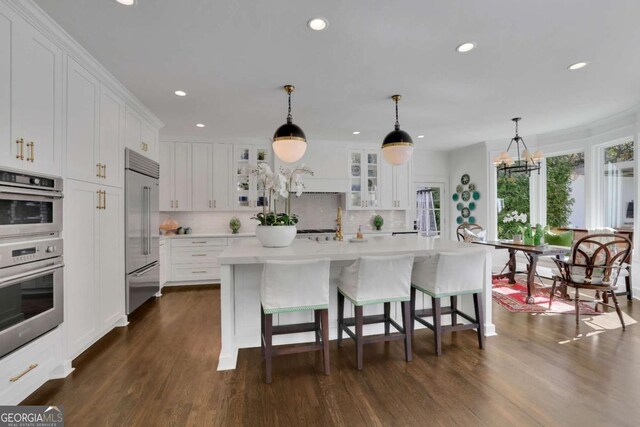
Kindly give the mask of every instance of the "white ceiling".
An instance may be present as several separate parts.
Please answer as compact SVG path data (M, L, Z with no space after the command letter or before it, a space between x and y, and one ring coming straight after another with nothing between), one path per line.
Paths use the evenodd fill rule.
M280 86L290 83L296 85L293 101L293 120L305 130L308 140L334 140L380 142L395 122L391 94L401 93L400 122L420 147L448 150L480 141L512 137L511 116L524 116L520 131L524 136L578 126L622 111L640 103L640 0L545 0L525 1L503 0L323 0L258 0L138 0L135 7L124 7L111 0L35 0L51 16L167 124L162 135L217 141L251 137L263 143L286 118L286 95ZM316 33L305 27L309 17L324 16L330 23L328 30ZM455 46L464 41L475 41L478 48L464 55L454 51ZM586 59L590 66L570 73L565 67ZM183 99L172 94L179 88L189 94ZM195 128L197 122L206 123L206 129Z

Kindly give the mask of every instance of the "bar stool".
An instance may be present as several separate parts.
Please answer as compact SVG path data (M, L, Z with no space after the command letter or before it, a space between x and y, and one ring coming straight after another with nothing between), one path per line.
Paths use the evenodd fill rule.
M414 259L414 255L402 255L385 257L373 256L364 256L342 270L338 287L338 346L342 347L342 333L346 332L356 343L356 359L358 371L363 368L363 345L371 343L404 339L405 348L405 358L407 362L412 360L411 341L410 297L411 273ZM363 324L384 323L385 334L369 337L363 337ZM401 302L402 307L403 327L399 325L391 318L390 311L391 302ZM384 303L384 315L363 316L363 306ZM345 297L354 305L355 317L344 319L344 301ZM401 333L390 335L390 325ZM355 333L348 328L355 325Z
M266 367L265 372L265 383L272 383L272 356L322 350L325 376L330 374L329 350L329 327L328 320L330 259L325 259L298 261L267 261L264 265L260 290L261 294L261 345ZM315 332L315 343L299 346L292 345L273 347L272 342L273 335L296 333ZM314 310L314 322L273 326L273 314L285 313Z
M443 333L472 329L477 329L479 348L484 349L484 336L483 331L484 317L481 297L483 292L485 257L484 251L466 251L453 253L441 253L415 263L412 275L411 300L411 317L425 326L434 331L435 347L438 357L442 354L441 338ZM475 319L458 309L458 295L472 294L475 308ZM416 311L415 307L417 290L431 296L432 308ZM451 325L443 326L441 318L443 314L451 314ZM445 297L450 297L450 307L441 307L441 300ZM468 324L457 324L457 315L471 322ZM433 324L426 321L422 317L433 317Z

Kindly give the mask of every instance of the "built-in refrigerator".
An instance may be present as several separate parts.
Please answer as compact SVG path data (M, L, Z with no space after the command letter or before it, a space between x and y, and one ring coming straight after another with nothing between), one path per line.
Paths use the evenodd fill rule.
M125 149L125 235L126 247L125 251L126 287L126 307L127 315L131 313L146 301L160 291L159 266L159 164L152 160L131 150Z

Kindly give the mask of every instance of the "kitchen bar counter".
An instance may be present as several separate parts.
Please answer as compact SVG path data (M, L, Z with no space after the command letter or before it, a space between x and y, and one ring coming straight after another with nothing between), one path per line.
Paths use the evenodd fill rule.
M404 254L414 254L416 258L424 258L440 252L467 251L482 251L486 253L484 302L485 306L485 335L495 335L495 328L492 322L491 297L491 257L493 249L467 243L409 235L395 236L369 236L368 241L363 243L337 242L317 242L303 239L294 241L291 246L284 248L265 248L255 239L241 240L225 249L218 257L221 270L221 311L222 343L218 370L235 369L238 349L260 346L260 282L263 263L268 260L296 260L320 258L329 258L331 262L330 311L330 338L335 339L337 335L337 278L342 267L354 261L361 256L386 256ZM273 319L276 324L312 321L313 312L283 313ZM313 333L276 336L273 344L308 342L314 340ZM365 315L382 313L382 304L365 306ZM365 335L381 333L383 325L365 325ZM421 297L417 302L416 309L430 308L430 299ZM463 309L472 312L473 305L471 299L462 298ZM400 321L400 308L392 306L392 316Z

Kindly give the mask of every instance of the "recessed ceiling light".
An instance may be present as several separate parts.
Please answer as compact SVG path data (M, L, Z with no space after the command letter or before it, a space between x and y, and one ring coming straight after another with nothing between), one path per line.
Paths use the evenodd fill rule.
M424 135L419 135L416 137L420 139L424 138Z
M468 52L472 50L476 47L476 44L472 42L466 42L461 44L456 47L456 51L460 53L464 53Z
M355 131L351 133L353 133L353 135L359 135L360 133L360 131Z
M173 93L175 93L175 95L183 97L187 95L187 93L181 90L177 90Z
M196 126L200 128L204 128L205 126L204 124L200 123L196 124Z
M136 0L116 0L118 3L127 6L131 6L135 4L136 2Z
M309 20L307 24L309 28L315 31L320 31L325 30L328 26L328 21L323 18L313 18Z
M578 70L585 67L590 63L588 62L579 62L572 64L567 67L568 70Z

